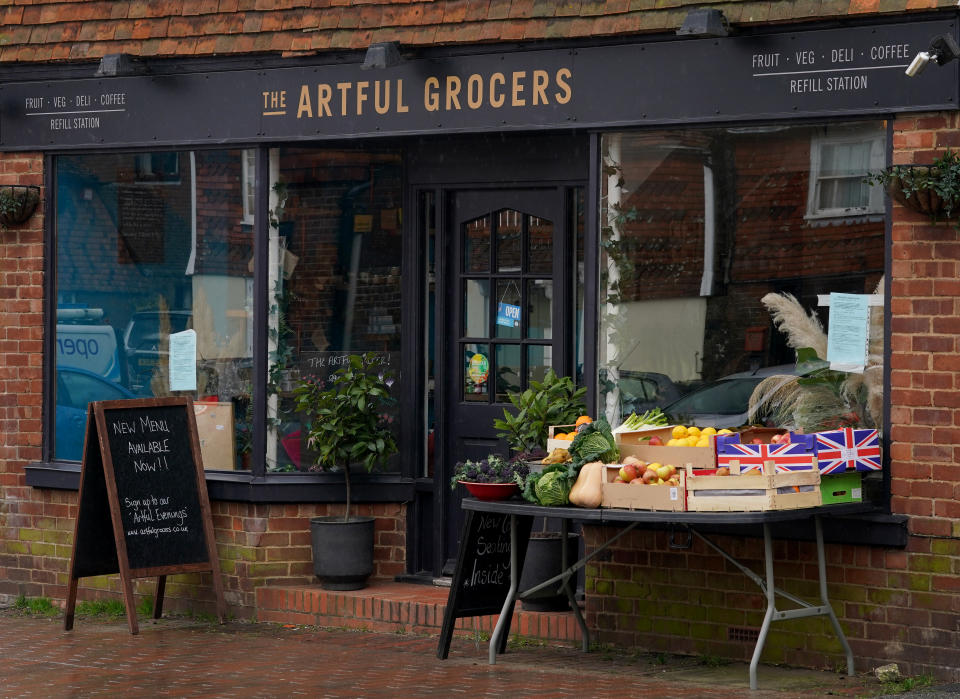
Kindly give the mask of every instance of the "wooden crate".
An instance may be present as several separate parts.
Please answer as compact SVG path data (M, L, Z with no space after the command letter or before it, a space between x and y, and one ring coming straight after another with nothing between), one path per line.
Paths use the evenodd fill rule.
M619 465L607 465L604 470L604 481L602 485L602 496L601 507L637 510L686 511L686 493L684 485L686 475L683 470L678 470L679 486L661 485L636 485L614 482L619 472Z
M555 448L561 448L568 449L572 441L553 439L554 435L560 433L568 433L576 430L575 425L563 425L561 426L550 426L548 432L548 438L546 446L546 450L548 454Z
M687 510L692 511L762 511L796 509L821 506L822 502L820 487L820 474L815 461L811 470L776 472L774 461L766 461L763 466L763 475L740 474L738 465L731 466L731 475L726 476L708 475L697 475L688 465L686 482L687 494Z

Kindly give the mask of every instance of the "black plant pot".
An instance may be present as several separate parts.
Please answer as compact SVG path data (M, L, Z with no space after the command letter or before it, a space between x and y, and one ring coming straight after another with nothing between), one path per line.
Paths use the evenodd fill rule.
M40 190L38 186L28 185L9 185L0 187L0 225L5 226L20 224L29 219L37 207L40 197Z
M524 562L519 587L521 593L557 575L562 572L562 546L561 535L558 531L539 534L535 534L530 537ZM529 611L562 611L570 609L569 601L565 593L560 590L560 581L553 585L548 586L531 597L522 600L522 608ZM567 561L569 565L577 560L579 536L570 532L567 537ZM576 578L571 576L570 584L576 586Z
M321 587L331 590L354 590L364 588L373 570L374 517L353 517L346 522L342 516L333 517L316 517L310 519L314 574L319 578Z

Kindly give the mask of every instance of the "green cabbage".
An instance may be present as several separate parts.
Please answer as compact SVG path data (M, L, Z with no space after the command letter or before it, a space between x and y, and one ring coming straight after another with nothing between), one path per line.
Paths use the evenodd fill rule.
M535 483L535 491L537 500L541 505L548 506L561 506L569 504L569 493L571 488L571 484L565 473L558 471L553 471L548 473L544 473Z
M599 461L606 463L615 463L619 461L619 451L609 425L605 418L599 418L591 423L582 426L577 433L568 450L578 464Z

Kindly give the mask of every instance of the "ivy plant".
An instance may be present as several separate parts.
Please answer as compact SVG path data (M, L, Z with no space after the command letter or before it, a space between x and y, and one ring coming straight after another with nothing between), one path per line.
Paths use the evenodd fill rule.
M930 165L896 165L877 173L870 173L866 180L866 184L883 186L892 197L910 208L930 215L932 221L937 222L940 212L950 219L960 208L960 153L948 149Z

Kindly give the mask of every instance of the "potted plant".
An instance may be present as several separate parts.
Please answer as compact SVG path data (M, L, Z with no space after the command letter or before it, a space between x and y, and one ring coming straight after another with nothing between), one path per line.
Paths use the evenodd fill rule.
M503 419L494 419L494 425L499 431L497 436L505 439L510 449L529 458L536 458L537 453L543 458L550 426L572 424L586 409L582 399L586 392L586 387L577 388L570 377L559 377L551 368L541 382L531 381L528 389L519 393L511 393L507 396L517 413L513 414L505 408Z
M363 588L373 568L374 519L370 517L352 517L351 480L350 466L357 463L370 472L397 451L396 442L387 425L383 410L392 400L388 391L393 378L373 365L373 355L349 355L349 363L334 373L326 383L310 377L300 380L294 391L297 409L306 417L305 436L306 444L313 452L311 470L338 470L343 473L346 491L346 504L344 517L315 517L310 520L315 573L325 588L340 590Z
M485 459L477 462L470 460L457 463L450 483L453 490L459 482L476 498L486 500L495 500L507 498L520 491L530 470L522 461L508 461L496 454L491 454Z
M936 223L941 217L950 218L960 209L960 153L947 149L942 156L928 165L896 165L877 173L868 175L867 184L882 186L891 197L900 204L917 212L926 214Z

